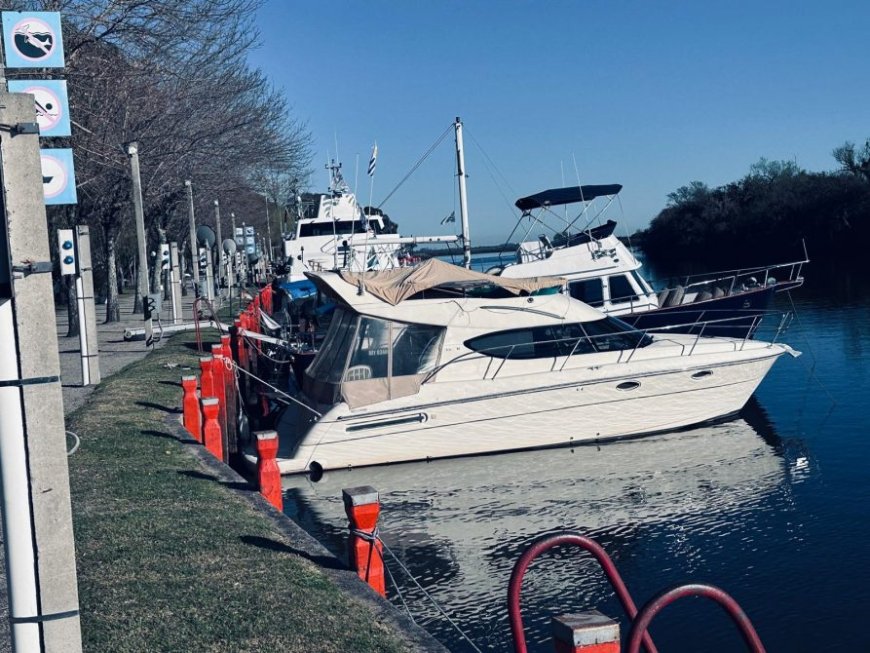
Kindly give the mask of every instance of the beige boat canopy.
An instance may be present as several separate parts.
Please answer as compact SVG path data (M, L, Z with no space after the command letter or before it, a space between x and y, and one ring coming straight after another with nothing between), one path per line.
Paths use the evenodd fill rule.
M473 271L434 258L412 267L361 273L342 270L337 272L343 280L357 287L362 283L368 293L392 305L396 305L408 298L422 291L441 286L494 286L499 287L515 295L528 295L545 290L563 287L567 281L563 278L554 277L506 278Z

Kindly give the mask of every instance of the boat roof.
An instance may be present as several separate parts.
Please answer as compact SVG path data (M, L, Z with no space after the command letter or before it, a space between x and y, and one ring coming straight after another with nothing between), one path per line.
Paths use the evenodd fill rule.
M502 289L515 296L526 295L556 290L566 285L566 280L560 277L507 278L474 271L432 258L415 266L381 271L357 272L342 270L336 272L336 276L354 289L364 287L366 293L394 306L423 291L435 288L447 288L467 291L488 288ZM324 283L333 290L333 294L340 294L333 280L325 274L315 273L305 273L318 285Z
M610 196L618 194L622 188L622 184L608 184L604 185L585 185L551 189L518 199L515 204L520 210L525 211L548 206L561 205L579 202L587 202L601 196Z

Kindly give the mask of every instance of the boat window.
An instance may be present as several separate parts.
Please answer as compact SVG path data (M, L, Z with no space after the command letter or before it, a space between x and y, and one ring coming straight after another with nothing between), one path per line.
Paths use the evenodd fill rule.
M581 324L557 324L549 326L518 329L493 333L471 339L463 343L470 349L495 358L521 360L583 354L594 351Z
M389 374L391 358L392 360L392 376L404 376L420 374L431 370L436 364L444 329L438 326L392 322L370 317L361 317L349 364L348 371L353 370L353 379L345 377L345 381L352 380L387 378Z
M636 282L638 287L641 288L644 293L649 294L653 293L651 286L646 282L636 269L635 270L631 270L631 274Z
M339 382L341 378L356 328L357 315L337 310L318 354L307 373L311 377L320 380L335 383Z
M606 351L631 350L647 346L653 341L651 337L616 318L609 316L600 320L584 323L583 326L590 337L595 350L601 352Z
M369 367L367 378L384 378L388 376L390 337L390 325L388 321L367 317L361 317L360 323L349 364L349 369Z
M393 323L392 327L393 332L392 371L393 376L401 376L418 374L427 372L434 368L437 362L442 336L444 329L436 326L417 324L409 324Z
M299 224L299 237L317 237L338 235L338 236L356 233L365 233L365 225L363 221L359 220L339 220L335 221L306 223Z
M632 286L628 277L624 275L609 276L610 300L613 303L633 302L638 301L639 297Z
M602 281L598 278L584 280L571 282L569 285L569 291L571 296L591 306L601 306L603 303L603 294Z

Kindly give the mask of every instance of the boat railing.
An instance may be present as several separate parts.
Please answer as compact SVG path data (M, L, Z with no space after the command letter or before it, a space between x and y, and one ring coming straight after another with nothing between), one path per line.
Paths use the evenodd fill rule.
M702 320L700 315L697 319L685 323L644 329L632 329L613 333L521 342L466 352L434 367L421 382L428 383L440 372L447 367L470 361L488 359L483 375L484 379L493 380L497 378L508 361L535 358L553 358L552 371L563 371L568 363L580 348L592 348L586 353L602 353L619 351L615 364L629 363L635 356L637 351L653 343L668 343L679 349L679 356L693 356L702 338L709 339L708 332L714 328L732 326L739 321L741 330L746 329L743 338L720 338L720 342L729 343L734 351L744 350L752 335L757 332L765 316L781 315L772 337L766 343L767 347L772 347L787 329L793 317L791 312L768 311L745 316ZM631 337L634 343L632 347L615 350L610 346L615 338ZM538 351L549 348L551 353L529 357L514 354L530 347ZM669 333L681 334L683 338L679 339L667 337ZM685 335L694 336L691 341L686 341ZM686 334L685 329L691 329L691 333Z
M769 285L785 283L792 287L800 286L803 282L802 267L810 261L806 257L801 260L786 263L729 270L683 276L677 278L677 285L681 285L687 292L707 286L717 286L723 289L728 294L754 287L765 287Z

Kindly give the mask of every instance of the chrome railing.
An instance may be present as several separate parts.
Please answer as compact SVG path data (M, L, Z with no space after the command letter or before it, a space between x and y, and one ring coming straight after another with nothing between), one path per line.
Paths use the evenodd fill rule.
M765 316L781 315L780 319L769 340L765 341L766 347L771 348L788 328L793 318L792 312L781 313L769 310L763 314L753 311L752 315L705 320L698 319L686 323L643 329L630 329L614 333L525 342L498 346L464 353L436 366L427 373L422 383L430 382L439 372L449 366L476 360L488 359L482 378L495 380L509 360L553 359L551 370L561 372L581 347L585 350L590 347L590 351L584 351L579 355L612 352L619 352L615 364L628 363L633 359L637 351L655 343L669 343L679 348L679 356L692 356L702 338L709 341L713 336L704 335L710 327L733 325L740 321L740 329L750 319L743 338L719 338L721 342L730 342L734 351L742 351L761 325ZM628 336L633 337L634 345L630 348L615 349L599 346L605 341ZM514 355L517 351L529 347L538 348L549 347L553 352L531 357ZM690 342L667 337L668 332L676 332L683 336L694 336ZM699 329L696 333L684 333L688 329ZM558 359L564 359L559 366Z

